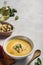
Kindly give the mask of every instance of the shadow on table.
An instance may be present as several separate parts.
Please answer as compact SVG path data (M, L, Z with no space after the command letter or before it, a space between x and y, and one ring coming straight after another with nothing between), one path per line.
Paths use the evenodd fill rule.
M27 58L21 60L19 60L14 64L12 65L27 65Z

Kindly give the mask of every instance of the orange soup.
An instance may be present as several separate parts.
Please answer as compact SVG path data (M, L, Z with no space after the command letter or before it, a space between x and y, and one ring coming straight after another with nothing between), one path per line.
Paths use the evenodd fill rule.
M29 42L26 41L21 39L13 39L9 41L6 47L7 52L15 56L23 56L28 54L32 51L32 47Z

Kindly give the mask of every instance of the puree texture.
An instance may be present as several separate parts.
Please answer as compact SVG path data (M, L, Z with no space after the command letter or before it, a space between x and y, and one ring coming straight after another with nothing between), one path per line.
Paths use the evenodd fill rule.
M15 56L23 56L28 54L32 51L32 47L29 42L26 41L21 39L12 39L14 40L10 40L7 44L6 48L7 52ZM22 51L19 53L13 48L16 44L17 46L17 44L21 44L23 47L23 51Z

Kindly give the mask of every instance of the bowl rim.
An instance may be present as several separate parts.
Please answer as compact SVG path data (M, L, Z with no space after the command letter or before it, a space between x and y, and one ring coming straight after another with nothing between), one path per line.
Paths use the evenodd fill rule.
M13 57L13 58L22 58L22 57L26 57L31 55L34 50L34 44L33 41L30 38L26 36L20 36L20 35L19 36L13 36L6 39L3 46L3 48L6 54L9 55L10 57ZM12 39L17 38L17 37L22 37L22 38L24 37L24 40L28 41L26 39L30 40L28 42L30 42L31 46L32 46L32 51L31 52L25 55L22 56L16 56L11 54L7 52L6 47L7 44L6 43L8 41ZM6 45L5 45L6 44Z

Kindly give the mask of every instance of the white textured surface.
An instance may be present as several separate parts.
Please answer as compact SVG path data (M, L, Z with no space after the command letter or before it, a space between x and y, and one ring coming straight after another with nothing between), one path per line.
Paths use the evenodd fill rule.
M16 22L12 16L12 18L8 18L10 19L6 21L14 25L15 29L12 35L12 36L19 35L24 35L30 38L31 40L32 38L32 42L33 41L35 45L35 49L40 49L42 52L41 57L40 55L41 60L43 60L43 0L6 0L8 1L8 5L10 5L12 7L17 9L18 11L17 15L19 15L19 20L17 21ZM15 64L13 65L27 65L25 64L29 61L28 58L27 59L19 61ZM0 7L4 6L3 5L3 1L5 0L0 0ZM0 40L0 44L2 44L3 46L4 41L5 40L1 41L3 40ZM31 64L34 65L34 62ZM42 63L42 65L43 65L43 64ZM43 61L42 61L42 62L43 62Z

